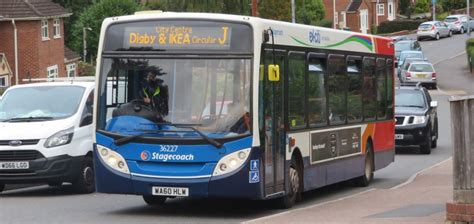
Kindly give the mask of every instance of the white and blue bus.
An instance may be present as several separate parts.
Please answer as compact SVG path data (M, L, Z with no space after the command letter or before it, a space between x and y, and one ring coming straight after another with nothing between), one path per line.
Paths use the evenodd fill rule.
M115 17L104 20L101 31L97 65L95 124L95 168L97 191L105 193L142 195L147 204L160 204L173 197L215 197L261 199L276 199L282 207L291 207L304 191L352 179L364 187L372 180L374 171L394 162L393 75L394 48L390 39L350 32L244 16L192 13L164 13ZM159 81L158 102L152 106L142 97L149 73Z

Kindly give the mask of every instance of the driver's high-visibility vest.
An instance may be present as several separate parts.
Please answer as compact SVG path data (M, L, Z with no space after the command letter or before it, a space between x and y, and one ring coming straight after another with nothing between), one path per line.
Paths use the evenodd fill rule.
M160 88L158 85L157 88L155 90L155 92L154 92L152 97L154 97L160 94ZM145 87L144 89L143 87L143 91L146 97L149 98L150 98L150 97L147 92Z

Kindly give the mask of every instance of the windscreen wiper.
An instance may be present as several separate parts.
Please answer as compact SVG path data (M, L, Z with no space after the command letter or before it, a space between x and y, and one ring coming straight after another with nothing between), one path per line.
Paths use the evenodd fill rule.
M29 116L31 117L18 117L7 119L0 122L20 122L27 121L25 122L36 121L42 121L55 119L53 117L43 116L39 116L35 117Z
M155 125L169 125L174 126L178 128L187 128L198 134L203 139L214 146L218 148L222 148L222 144L215 140L207 136L202 132L198 130L194 127L192 126L198 126L201 124L176 124L164 122L162 123L158 123ZM147 132L136 135L128 136L120 138L114 141L114 144L118 146L126 144L136 139L144 136L145 135L152 133L173 132L190 132L188 131L166 130L154 130L152 131L142 130Z

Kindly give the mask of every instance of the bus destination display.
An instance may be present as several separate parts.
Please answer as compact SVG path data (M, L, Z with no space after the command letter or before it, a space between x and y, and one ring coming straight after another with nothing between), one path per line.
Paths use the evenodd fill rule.
M187 49L200 50L198 49L219 50L226 50L230 49L232 27L226 26L220 26L208 27L198 26L157 26L155 27L125 27L124 44L126 48L138 48L143 47L157 49Z

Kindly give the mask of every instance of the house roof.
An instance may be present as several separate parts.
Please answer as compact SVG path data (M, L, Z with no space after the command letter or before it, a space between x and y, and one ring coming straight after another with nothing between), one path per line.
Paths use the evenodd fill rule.
M66 9L50 0L0 0L0 20L8 20L12 19L25 20L38 20L46 18L57 17L67 17L73 14L69 12Z
M349 4L346 11L349 12L356 12L358 10L362 3L362 0L352 0Z
M71 62L73 61L80 60L81 56L77 53L73 51L67 47L65 45L64 50L65 63L66 62Z

